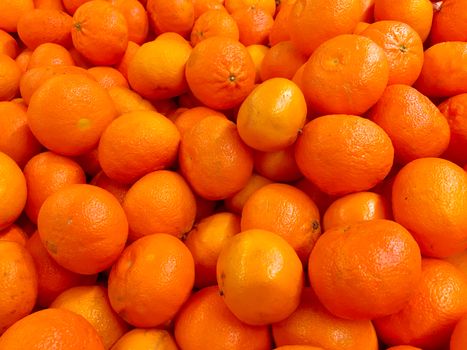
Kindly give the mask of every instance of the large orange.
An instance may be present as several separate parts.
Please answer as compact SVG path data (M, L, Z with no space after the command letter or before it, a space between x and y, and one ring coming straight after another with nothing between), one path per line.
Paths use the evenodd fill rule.
M139 111L125 114L116 119L109 125L101 136L98 149L99 161L104 172L109 177L122 183L132 183L150 172L171 166L177 158L177 153L180 140L180 135L174 124L167 118L161 114L153 111Z
M124 199L123 206L128 219L130 230L130 239L134 240L146 235L158 233L165 233L180 237L184 234L190 231L193 225L196 213L196 205L194 196L190 188L182 176L172 171L164 170L158 170L144 176L132 185Z
M266 44L268 40L274 21L273 17L263 8L250 6L252 7L248 7L242 8L232 12L232 16L236 23L239 29L239 41L243 44L247 46L255 44Z
M156 33L157 34L168 32L174 32L182 36L186 36L190 33L194 23L194 1L190 0L147 0L147 4L146 7L148 12L149 18Z
M391 140L384 130L375 123L367 119L350 115L329 115L314 119L306 124L296 144L295 155L298 166L303 174L323 191L332 195L341 195L353 192L368 190L384 179L389 172L393 164L394 150Z
M282 237L269 231L257 229L242 232L229 239L221 252L217 262L217 280L221 295L230 311L243 322L252 325L265 325L283 320L289 316L298 306L304 281L303 271L301 261L291 246Z
M416 242L407 230L395 222L388 220L377 219L329 229L318 239L310 255L308 272L311 284L319 299L327 309L337 316L350 319L371 319L392 314L399 311L406 305L419 281L421 270L421 257L420 250Z
M200 42L212 36L222 36L231 38L235 40L239 40L239 29L234 19L231 15L224 10L209 10L200 15L196 20L192 29L190 37L191 43L193 47L197 45Z
M21 170L13 159L8 156L4 153L0 151L0 199L1 197L0 206L0 229L5 228L14 223L14 222L20 215L24 208L26 203L27 193L26 180Z
M30 130L27 120L27 109L24 105L8 101L0 102L0 130L2 130L2 136L0 139L0 151L11 157L22 169L26 163L30 159L41 150L41 146Z
M175 320L174 332L176 341L183 350L193 350L216 349L231 350L244 349L267 350L271 350L271 337L267 326L254 326L248 325L238 320L235 316L228 308L221 297L217 286L213 286L202 289L190 297L178 314Z
M424 58L424 62L421 73L414 86L422 93L430 97L448 97L467 92L467 87L465 83L467 79L467 71L465 68L467 65L467 42L455 41L440 43L432 46L425 51Z
M137 327L152 327L159 326L172 319L191 293L194 281L194 264L192 255L186 246L177 238L171 235L163 234L156 234L146 236L134 242L126 248L112 269L108 280L109 296L112 307L124 320Z
M241 230L258 229L268 230L276 233L282 237L292 246L303 263L306 264L310 253L321 232L320 217L318 209L315 204L306 194L290 185L284 184L269 184L255 191L248 199L243 207L241 219Z
M25 211L29 218L33 223L37 223L37 219L40 208L44 202L50 195L67 186L73 184L82 184L86 183L86 177L84 172L80 166L76 162L69 158L55 154L51 152L43 152L33 157L26 165L24 169L24 175L26 179L28 194Z
M277 346L284 346L288 344L296 344L320 347L327 350L378 350L378 343L375 330L370 320L349 320L340 318L330 313L320 302L311 288L307 287L303 291L300 303L297 309L286 319L272 325L272 329L274 340ZM305 350L308 348L299 348L297 350ZM295 350L293 346L289 350Z
M71 74L69 75L60 75L49 79L40 86L33 95L29 104L28 113L28 122L33 133L41 143L52 151L65 155L81 155L95 148L102 133L107 126L117 115L112 100L106 90L93 80L83 75Z
M311 109L319 114L333 114L338 113L359 115L367 111L381 97L388 82L389 68L387 57L383 49L370 39L358 35L349 34L338 36L328 40L321 45L313 52L305 66L301 81L301 85Z
M189 42L179 35L175 33L167 33L161 35L154 40L143 44L136 52L133 58L129 63L128 68L128 79L131 86L134 90L143 96L150 99L162 99L177 96L187 91L187 85L185 77L185 66L192 50Z
M436 43L448 41L467 41L467 33L464 29L467 22L467 1L463 0L446 0L435 3L434 7L435 9L431 31L431 42Z
M288 26L289 31L292 42L305 54L309 55L322 43L338 35L351 33L359 21L363 11L362 5L361 1L343 0L297 0L293 6L289 15Z
M4 30L8 32L16 32L18 22L22 15L34 9L34 5L33 0L4 0L0 2L0 29Z
M233 39L221 37L211 37L199 43L193 50L187 62L185 73L188 84L194 95L198 99L207 106L216 109L228 109L239 105L253 89L255 78L255 66L245 46Z
M58 309L46 309L31 314L18 321L3 334L0 338L0 350L40 350L45 349L68 350L104 350L105 348L98 334L92 325L81 316L77 315L71 311Z
M107 289L101 286L94 285L92 286L79 286L68 289L59 295L49 307L52 308L65 309L73 312L83 317L94 327L101 338L106 349L110 349L113 344L128 330L128 326L115 312L111 307L107 293Z
M412 161L400 170L395 179L392 189L392 203L395 220L408 229L416 239L424 255L434 257L446 257L462 251L467 248L467 175L462 168L446 160L437 158L422 158Z
M467 279L462 272L448 262L435 259L422 259L422 277L407 305L397 313L375 320L374 323L380 340L389 345L404 344L420 347L424 350L436 350L448 347L450 336L456 324L467 312L467 300L465 296L467 292Z
M145 8L142 3L137 0L111 0L111 4L117 8L124 16L127 23L128 29L128 40L133 42L137 44L142 44L146 40L148 33L149 29L148 16Z
M31 256L25 247L15 242L0 240L0 273L4 282L0 287L0 335L15 322L28 315L33 309L36 302L38 285L35 267ZM0 344L2 339L0 336Z
M448 146L450 138L450 131L448 122L438 109L429 99L414 88L407 85L395 84L387 87L379 100L368 113L369 118L385 130L391 139L395 150L395 160L400 163L404 164L418 158L427 157L436 157L441 155L445 151Z
M28 251L32 256L37 273L38 279L38 286L37 305L46 308L52 303L59 294L70 288L81 285L90 285L96 282L97 275L84 275L78 274L66 269L58 264L50 255L40 239L39 233L36 231L31 236L27 242L26 247Z
M245 145L238 134L236 124L219 116L210 116L201 120L184 134L180 145L179 162L181 172L197 194L209 200L217 200L229 197L243 188L252 174L253 166L253 155L251 149Z
M96 186L84 184L74 184L61 189L49 196L41 207L38 218L38 228L41 239L52 258L64 267L76 273L93 274L109 268L116 260L124 248L128 233L128 223L124 212L118 200L110 193Z
M255 88L242 103L237 116L237 127L240 136L245 143L256 150L267 152L282 150L294 143L305 123L307 111L306 102L302 92L298 86L290 80L283 78L272 78L262 83Z

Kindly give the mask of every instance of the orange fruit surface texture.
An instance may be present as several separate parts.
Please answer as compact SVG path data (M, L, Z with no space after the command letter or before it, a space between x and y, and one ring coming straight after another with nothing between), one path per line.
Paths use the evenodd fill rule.
M467 350L467 0L0 0L0 350Z

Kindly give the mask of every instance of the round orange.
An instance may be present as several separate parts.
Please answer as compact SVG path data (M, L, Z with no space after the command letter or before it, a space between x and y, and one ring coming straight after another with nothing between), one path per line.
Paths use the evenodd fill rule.
M254 169L260 174L273 181L280 182L290 182L298 180L303 176L299 169L295 159L295 149L294 145L292 145L280 151L272 152L262 152L256 151L254 155Z
M1 230L0 231L0 241L10 241L15 242L23 246L25 246L28 239L28 236L24 230L19 226L14 224L13 224Z
M194 10L194 1L190 0L147 0L146 8L148 12L149 18L156 33L157 34L161 34L167 32L173 32L185 37L190 33L193 26L195 17Z
M264 81L276 77L286 78L291 80L296 72L302 65L306 63L308 56L303 54L295 47L291 41L281 41L270 48L265 54L261 64L260 73L261 80Z
M112 87L117 86L125 88L129 88L128 82L124 76L116 69L111 67L99 66L94 67L90 68L86 71L103 87L109 89Z
M179 350L171 333L166 330L158 329L136 328L126 333L112 346L111 350L126 350L130 349L135 350L146 350L158 347L162 350Z
M200 42L212 36L222 36L231 38L235 40L239 40L239 29L233 17L224 10L210 10L201 14L196 20L193 26L190 37L192 47L196 46Z
M0 78L1 76L0 85L0 101L8 101L13 99L18 94L19 90L19 85L22 73L21 69L15 60L5 54L0 54Z
M27 69L28 70L40 67L47 66L57 65L64 66L74 66L75 63L69 51L61 45L53 43L46 43L41 44L34 49L29 59Z

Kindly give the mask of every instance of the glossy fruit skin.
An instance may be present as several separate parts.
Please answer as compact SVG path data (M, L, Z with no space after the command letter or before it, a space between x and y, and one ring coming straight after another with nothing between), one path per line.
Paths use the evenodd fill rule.
M431 43L434 44L447 41L467 41L467 35L464 29L467 18L467 1L463 0L445 0L440 4L440 8L434 12L431 34Z
M318 188L324 192L333 195L342 195L354 192L368 190L385 178L393 164L394 150L391 140L384 130L372 121L354 115L328 115L314 119L306 124L295 146L295 157L298 167L306 178L315 183Z
M466 248L467 224L466 205L467 207L467 176L464 170L455 164L441 158L423 158L412 161L400 170L394 181L392 192L392 205L395 220L408 229L417 241L424 256L437 257L446 257L462 251Z
M217 264L217 280L220 291L228 307L237 318L250 325L264 325L282 320L289 316L298 306L304 281L302 265L297 255L291 246L281 237L269 231L254 229L241 232L229 240L220 253ZM271 263L274 268L271 272ZM277 300L282 300L281 304Z
M467 64L467 42L453 41L451 42L445 42L433 45L425 51L424 58L424 64L420 76L414 85L420 92L429 97L448 97L467 92L467 88L465 82L467 79L467 73L464 68Z
M456 324L467 312L467 301L464 297L467 289L467 280L459 269L447 262L435 259L422 259L422 274L420 282L414 290L414 294L405 307L397 313L386 317L374 320L375 327L381 340L390 345L403 343L428 350L438 349L448 345L450 336Z
M299 344L305 348L296 350L307 350L306 346L312 345L323 349L336 350L352 350L363 349L374 350L378 349L378 341L374 327L370 320L349 320L338 317L329 312L322 304L310 287L305 287L303 290L300 303L296 310L286 319L272 325L272 330L273 336L276 346L287 348L287 344ZM290 346L290 350L295 350L294 346Z
M402 309L408 301L417 285L420 277L421 267L421 257L420 250L416 242L407 230L394 221L377 219L378 220L364 221L346 226L327 230L317 242L309 258L309 276L311 284L321 302L334 314L340 317L350 319L372 319L394 313ZM387 258L381 260L382 255ZM336 275L343 278L336 279Z
M178 347L175 342L172 335L166 330L158 329L136 328L124 334L112 347L111 350L126 350L130 348L134 350L144 350L153 347L157 346L160 347L161 345L164 350L178 350Z
M463 93L449 98L442 102L438 107L441 112L446 118L449 124L451 132L451 136L449 145L446 152L441 156L462 166L467 164L467 155L464 151L467 144L467 93Z

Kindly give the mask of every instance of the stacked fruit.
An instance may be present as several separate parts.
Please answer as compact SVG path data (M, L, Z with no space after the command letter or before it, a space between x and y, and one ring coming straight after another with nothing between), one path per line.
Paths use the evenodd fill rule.
M0 0L0 350L177 350L467 350L467 173L462 167L467 167L467 0L177 0Z

